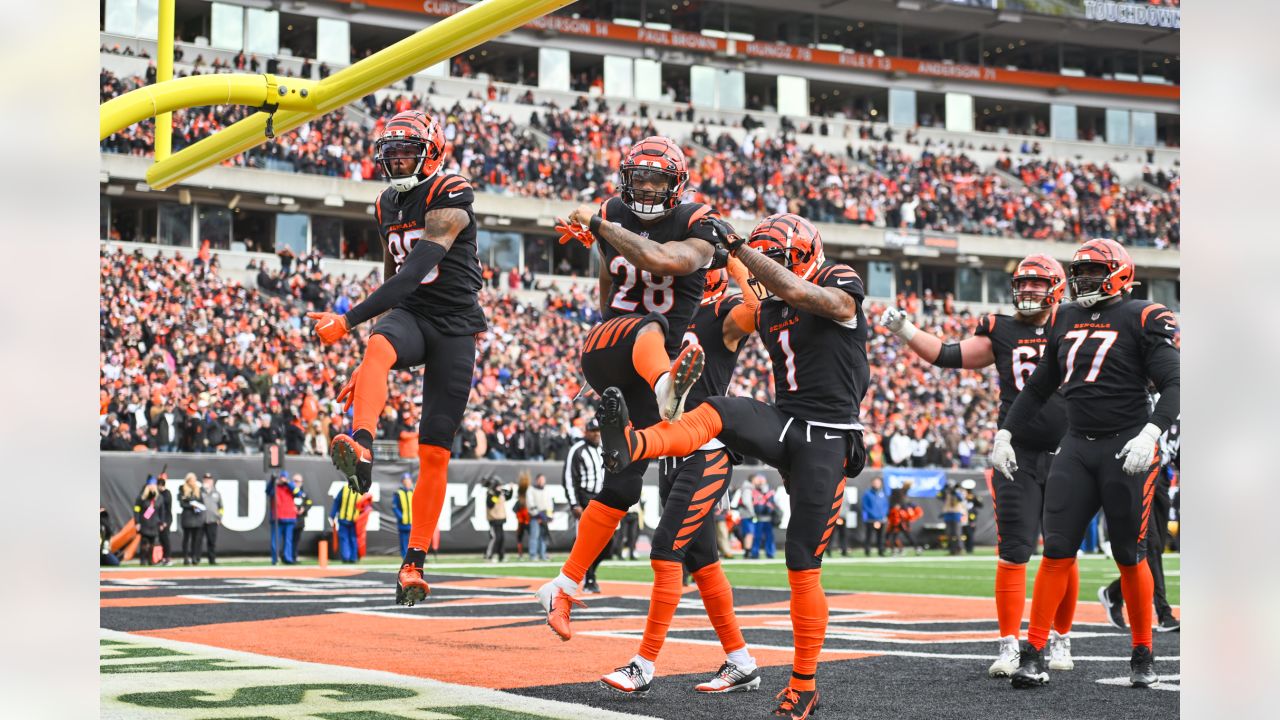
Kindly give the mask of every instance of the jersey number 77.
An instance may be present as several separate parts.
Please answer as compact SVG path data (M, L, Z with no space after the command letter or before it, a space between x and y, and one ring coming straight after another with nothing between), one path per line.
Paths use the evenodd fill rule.
M1113 330L1075 330L1065 334L1063 338L1075 341L1068 353L1064 383L1070 381L1073 375L1078 353L1087 340L1097 340L1101 342L1095 350L1090 368L1083 381L1089 383L1093 382L1097 379L1108 352L1118 337L1118 333Z

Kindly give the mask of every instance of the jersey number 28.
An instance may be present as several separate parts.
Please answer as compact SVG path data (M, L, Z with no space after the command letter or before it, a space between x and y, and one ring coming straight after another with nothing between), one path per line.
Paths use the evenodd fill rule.
M622 279L610 304L614 309L625 312L634 312L642 305L647 312L667 313L674 306L675 294L673 287L674 277L655 277L648 271L639 271L624 257L620 255L614 257L610 263L609 272L615 277L622 273ZM637 279L644 285L640 303L627 298L632 289L636 287Z

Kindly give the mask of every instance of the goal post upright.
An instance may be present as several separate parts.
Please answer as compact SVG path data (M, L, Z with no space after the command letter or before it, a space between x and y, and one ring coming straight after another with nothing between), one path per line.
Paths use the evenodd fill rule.
M153 163L145 177L153 189L166 188L194 174L264 142L269 119L276 134L286 132L349 103L567 5L574 0L484 0L319 81L263 75L225 74L194 76L143 87L100 105L100 139L143 119L177 109L216 104L242 104L271 110L258 112L204 139Z

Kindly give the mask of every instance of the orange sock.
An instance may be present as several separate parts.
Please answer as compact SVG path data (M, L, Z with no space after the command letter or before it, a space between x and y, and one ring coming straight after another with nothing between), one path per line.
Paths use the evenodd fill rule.
M1061 635L1065 635L1070 632L1073 622L1079 591L1079 569L1078 564L1073 564L1066 589L1054 617L1053 628Z
M1034 584L1032 605L1027 640L1038 649L1043 649L1047 642L1051 624L1069 583L1076 560L1074 557L1060 559L1046 558L1041 561Z
M732 589L719 562L717 561L694 572L693 576L709 619L718 636L726 654L742 649L746 644L734 613Z
M408 544L410 548L425 550L430 549L444 501L447 484L447 470L450 453L449 449L437 446L421 444L418 449L420 468L418 480L415 486L412 501L412 521L411 532Z
M654 579L647 619L640 648L638 654L644 659L655 662L665 640L682 593L682 564L674 561L657 559L650 559L654 574Z
M590 501L578 521L577 535L569 556L562 567L562 574L580 584L588 569L612 538L626 512L605 505L596 501Z
M386 405L388 393L388 373L397 359L396 352L384 335L376 334L370 337L364 358L359 368L355 382L353 432L364 429L376 438L378 419Z
M1117 565L1121 575L1121 588L1128 614L1133 648L1143 644L1150 649L1152 645L1153 581L1148 564L1144 560L1134 565Z
M1026 565L1009 563L998 559L995 580L995 598L1000 637L1011 636L1018 637L1025 607L1026 591L1025 583L1026 573Z
M661 422L649 428L637 432L632 450L632 460L651 459L661 457L682 457L687 456L718 435L723 429L722 419L717 411L708 403L704 403L693 410L685 413L678 422Z
M661 375L669 371L671 367L671 361L667 354L665 347L665 334L661 332L640 332L633 345L632 360L634 367L639 375L644 378L651 388L656 384Z
M794 640L793 666L790 687L802 691L810 691L816 688L816 671L818 659L825 636L828 619L828 603L821 586L821 568L809 570L797 571L788 569L788 577L791 590L790 609Z

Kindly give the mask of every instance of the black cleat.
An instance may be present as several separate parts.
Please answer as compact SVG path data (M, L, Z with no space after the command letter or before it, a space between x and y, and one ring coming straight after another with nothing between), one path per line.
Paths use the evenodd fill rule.
M1134 648L1130 661L1131 671L1130 681L1133 688L1147 688L1157 683L1159 679L1154 669L1154 657L1150 648L1144 645L1140 645Z
M779 703L772 713L776 717L786 718L790 720L806 720L816 714L819 708L820 693L815 689L811 691L804 691L793 689L788 685L775 696Z
M332 441L330 451L332 461L335 466L347 479L349 487L355 492L362 494L369 492L372 482L372 470L373 458L370 450L364 447L351 437L340 433Z
M1036 649L1030 642L1023 641L1020 645L1020 663L1018 669L1012 674L1011 681L1012 687L1022 689L1042 686L1049 682L1049 676L1047 664L1042 649Z
M616 387L609 387L603 393L597 408L597 416L600 426L604 465L612 473L620 473L632 463L633 439L636 433L630 424L627 406L621 390Z
M1170 613L1161 618L1155 628L1157 632L1180 632L1180 621Z
M1110 595L1109 586L1103 586L1099 588L1098 597L1106 612L1109 624L1119 629L1126 629L1127 625L1125 619L1123 605L1123 598L1114 598Z

